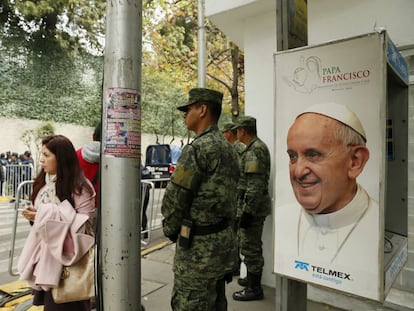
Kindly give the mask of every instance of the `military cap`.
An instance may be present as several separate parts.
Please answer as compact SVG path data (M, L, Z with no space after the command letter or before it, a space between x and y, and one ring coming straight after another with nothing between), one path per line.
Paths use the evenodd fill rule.
M235 124L233 123L225 123L223 126L222 130L220 131L225 132L230 131L236 129L235 126Z
M203 102L220 105L222 104L223 93L211 89L203 88L194 88L189 91L189 99L187 103L181 106L177 107L178 110L185 112L187 111L187 107L191 105L196 103Z
M338 121L349 127L359 134L363 138L366 143L367 140L365 131L360 120L357 115L346 106L334 103L325 103L321 104L316 104L311 106L307 108L300 114L297 117L306 113L314 113L322 115Z
M240 127L243 127L256 128L256 120L254 117L248 116L241 116L236 120L234 128L236 129Z

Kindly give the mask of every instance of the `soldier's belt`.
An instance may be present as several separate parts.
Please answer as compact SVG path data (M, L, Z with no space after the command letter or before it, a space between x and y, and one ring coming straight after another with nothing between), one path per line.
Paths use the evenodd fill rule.
M193 235L206 235L216 233L221 231L227 228L230 224L229 220L227 219L223 219L223 220L216 224L209 225L203 226L195 225L192 230Z

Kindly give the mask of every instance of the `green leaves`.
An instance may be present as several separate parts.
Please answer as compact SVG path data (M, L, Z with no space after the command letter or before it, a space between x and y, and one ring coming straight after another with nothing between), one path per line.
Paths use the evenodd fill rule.
M106 0L2 0L0 7L0 115L70 123L93 126L100 120L102 103L103 55L102 39L104 35L106 6ZM143 0L143 6L142 115L142 131L159 135L184 136L188 135L180 113L174 107L186 101L188 90L197 85L197 1L189 0ZM208 19L206 23L207 37L207 87L220 90L225 94L222 121L227 121L232 118L231 111L239 111L239 102L243 103L243 96L239 101L239 92L243 95L243 57L241 53L235 53L235 47Z

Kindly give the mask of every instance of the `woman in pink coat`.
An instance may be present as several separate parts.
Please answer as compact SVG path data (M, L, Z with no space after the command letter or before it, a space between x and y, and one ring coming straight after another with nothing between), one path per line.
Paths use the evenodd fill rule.
M90 300L77 301L68 303L57 304L53 300L51 289L59 284L63 265L71 265L77 261L94 245L93 222L95 213L94 202L95 193L92 185L84 176L80 167L73 144L63 135L53 135L42 139L42 152L40 160L41 170L34 182L31 200L33 205L28 207L22 212L23 216L33 224L19 260L18 267L20 279L27 280L33 289L34 296L33 305L44 305L44 311L67 311L91 311Z

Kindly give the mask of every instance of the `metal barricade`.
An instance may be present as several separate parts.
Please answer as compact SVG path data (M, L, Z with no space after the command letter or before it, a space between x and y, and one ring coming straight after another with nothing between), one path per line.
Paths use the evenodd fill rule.
M23 209L25 204L29 202L29 201L23 198L21 198L22 196L22 189L27 186L32 186L33 182L33 180L29 180L23 182L19 184L16 190L16 195L14 203L14 209L15 213L14 217L14 221L12 230L11 243L9 254L9 260L8 271L11 276L17 276L19 272L14 272L13 270L13 266L15 247L16 236L18 219L19 212Z
M166 184L170 181L170 178L159 178L157 179L145 179L141 180L141 243L145 245L149 243L151 239L151 235L154 231L162 228L162 220L161 207L162 201L165 191L165 187L160 186ZM158 188L156 185L160 185Z
M141 180L141 227L141 243L145 245L150 244L151 236L154 231L162 228L162 220L161 207L162 201L165 191L165 187L155 187L160 184L160 182L165 184L169 182L170 178L166 178L162 179L149 179ZM14 199L14 215L12 233L9 255L9 260L8 271L11 276L18 276L17 272L13 271L13 263L15 255L16 231L17 233L18 217L20 212L24 209L24 205L30 201L28 199L31 193L33 182L33 180L28 180L20 183L17 187ZM25 189L29 187L29 191Z
M5 166L5 179L3 187L3 195L7 197L16 198L16 194L19 184L23 182L32 180L33 176L33 166L30 164L10 164ZM27 183L21 190L21 194L22 198L27 199L29 198L31 191L31 183Z
M0 171L1 169L0 176L0 196L4 196L6 185L6 167L4 165L0 165Z

